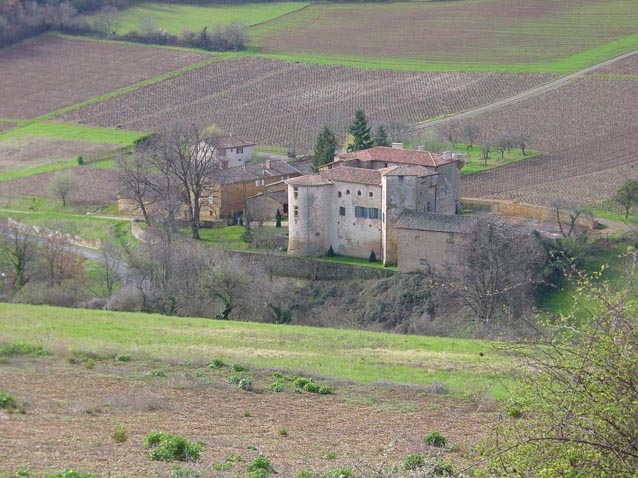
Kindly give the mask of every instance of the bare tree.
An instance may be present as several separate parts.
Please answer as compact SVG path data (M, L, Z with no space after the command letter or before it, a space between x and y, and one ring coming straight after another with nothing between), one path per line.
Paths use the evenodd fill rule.
M151 225L151 217L148 208L152 206L155 198L152 194L153 190L151 164L141 152L137 152L130 156L122 156L118 158L117 163L121 173L121 180L125 193L130 196L140 211L147 225Z
M447 139L451 144L454 149L457 140L460 135L460 127L457 121L452 120L444 123L437 127L437 133Z
M146 154L152 165L159 173L161 180L157 186L157 196L168 200L173 207L176 198L181 196L181 202L186 208L186 218L190 224L193 239L199 240L201 204L203 199L207 197L213 173L222 166L216 150L206 129L192 124L186 126L182 125L174 127L159 134L151 140L146 150Z
M560 232L563 238L574 239L580 242L585 242L589 235L591 228L587 225L582 225L582 221L591 222L593 217L592 212L587 208L568 201L553 201L549 207L553 211L556 222Z
M471 232L459 247L458 254L458 266L453 269L453 279L456 291L464 303L472 312L478 323L485 325L492 323L496 318L516 318L525 314L525 306L529 301L534 285L539 283L546 261L543 249L531 231L507 223L491 216L478 218Z
M466 123L463 129L463 135L465 140L467 144L468 150L472 150L475 142L476 142L479 136L480 132L479 128L475 125L471 123Z
M71 249L68 239L63 235L59 233L52 233L43 238L42 250L47 266L48 277L50 286L60 285L66 279L72 278L82 270L83 264L83 258Z
M101 253L101 262L103 269L104 284L107 292L107 297L111 298L116 283L119 277L119 272L122 265L122 252L115 243L111 241L107 241L103 245L100 251Z
M4 260L12 269L13 274L12 281L14 289L20 289L29 281L28 272L28 268L32 264L36 257L37 248L35 243L31 237L15 222L8 220L2 227L0 231L0 254ZM3 281L7 278L3 275Z
M66 205L69 194L78 188L79 184L79 180L75 173L71 171L63 171L55 174L51 179L49 185L49 189L52 195L59 198L62 202L64 208Z

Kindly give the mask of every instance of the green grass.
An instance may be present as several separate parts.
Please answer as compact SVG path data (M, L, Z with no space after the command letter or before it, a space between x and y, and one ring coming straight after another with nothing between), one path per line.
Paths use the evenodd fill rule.
M231 5L218 4L206 5L186 5L151 2L137 5L120 12L116 18L118 35L134 31L142 32L144 23L151 20L155 29L163 29L173 34L177 34L186 29L196 32L207 26L210 32L216 25L240 22L248 26L256 25L306 7L307 3L299 2L250 3Z
M200 235L202 242L222 249L240 251L246 251L250 249L249 244L243 241L241 237L245 230L243 226L236 225L217 229L200 229ZM189 231L184 230L185 233L189 233Z
M114 353L130 355L136 359L169 362L210 363L212 358L219 358L228 363L241 363L253 368L280 368L362 383L386 382L403 384L426 385L435 381L444 383L458 397L484 392L501 395L503 374L509 367L507 360L492 349L490 342L319 328L170 317L138 313L120 313L0 303L0 327L3 331L1 340L6 344L21 342L38 345L52 352L63 350L68 353L75 351L91 352L101 357Z
M352 257L339 256L329 257L320 257L315 259L317 260L327 262L337 263L357 266L396 270L396 267L388 267L384 266L382 262L381 263L378 257L376 262L371 262L367 259L364 259Z
M487 163L483 160L482 154L479 146L474 146L473 150L467 152L466 145L457 145L457 150L466 151L467 156L465 160L465 164L461 171L461 175L467 175L499 167L508 164L537 157L541 155L540 151L527 150L524 156L521 150L517 148L512 149L509 153L505 152L503 160L499 151L492 151L489 155Z
M24 139L41 137L45 137L70 141L82 141L109 144L119 147L125 147L131 145L137 140L146 135L146 133L111 129L107 129L75 124L47 122L42 121L28 124L24 126L18 127L0 134L0 141L7 141L15 139Z

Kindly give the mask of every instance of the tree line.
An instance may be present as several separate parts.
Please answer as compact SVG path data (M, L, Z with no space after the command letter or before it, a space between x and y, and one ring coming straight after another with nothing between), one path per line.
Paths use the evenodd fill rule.
M245 49L248 38L245 26L240 23L215 26L210 32L207 26L196 32L185 30L178 35L173 35L158 27L150 19L144 22L139 31L134 31L118 36L116 16L119 10L137 2L133 0L116 0L109 2L98 0L9 0L0 4L0 48L48 31L57 31L72 34L94 35L112 39L144 43L190 47L214 51L236 51ZM78 14L96 12L95 20L90 21Z

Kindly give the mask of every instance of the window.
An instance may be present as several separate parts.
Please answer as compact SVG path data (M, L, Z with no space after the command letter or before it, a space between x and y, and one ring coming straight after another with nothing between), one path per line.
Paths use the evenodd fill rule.
M367 208L359 206L355 206L355 217L359 218L359 217L363 218L367 217Z
M221 157L226 156L226 150L224 149L219 149L218 151L218 155Z
M293 213L294 217L298 217L299 215L299 208L298 206L294 206L294 210L293 210L294 212Z
M238 154L242 154L243 152L243 147L237 147L236 149L236 153Z
M374 197L374 193L373 192L369 192L368 195L371 199L372 198Z
M362 191L360 190L357 191L357 196L362 196Z
M342 192L340 191L338 191L338 198L341 198L342 196Z
M350 190L348 189L346 189L345 193L346 195L350 195Z
M264 186L264 179L259 179L255 181L255 186L260 187Z
M371 219L379 219L380 215L379 212L380 212L378 208L369 208L368 211L368 217Z
M298 187L293 187L293 195L296 200L298 197Z
M398 176L399 183L403 183L404 181L404 176Z
M427 201L426 204L426 212L430 212L431 210L431 205L430 201Z
M339 215L341 216L345 216L346 214L346 208L344 207L339 207Z

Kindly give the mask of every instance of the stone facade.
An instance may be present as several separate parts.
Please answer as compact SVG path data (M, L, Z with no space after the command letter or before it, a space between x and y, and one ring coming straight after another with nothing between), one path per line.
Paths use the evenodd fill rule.
M287 180L290 212L289 223L289 254L299 256L324 256L331 246L336 254L355 257L368 258L372 252L387 265L397 263L400 238L396 226L404 212L451 214L456 214L459 204L458 192L459 172L462 162L455 158L445 160L439 155L425 151L406 150L397 148L378 147L367 150L338 155L333 163L324 166L319 173Z

